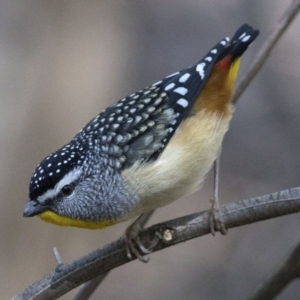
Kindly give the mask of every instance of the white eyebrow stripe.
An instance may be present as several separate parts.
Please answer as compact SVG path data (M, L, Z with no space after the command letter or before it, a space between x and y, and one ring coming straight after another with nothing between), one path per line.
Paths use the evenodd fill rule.
M42 195L37 198L37 202L41 203L42 205L45 201L46 200L50 198L53 198L54 197L56 193L55 188L54 189L50 189L48 190Z
M44 194L38 197L37 200L39 203L43 204L47 199L55 197L60 191L63 186L70 184L75 181L80 177L82 172L81 169L82 168L75 168L65 175L56 185L53 189L51 189L47 190Z

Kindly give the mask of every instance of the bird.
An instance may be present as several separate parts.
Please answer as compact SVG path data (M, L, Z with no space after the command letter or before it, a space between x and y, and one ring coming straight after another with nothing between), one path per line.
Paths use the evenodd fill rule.
M198 62L194 65L172 74L153 84L116 102L97 115L82 129L75 136L71 141L45 158L35 169L29 185L29 199L23 211L23 217L31 217L37 215L44 221L63 226L71 226L92 229L101 229L133 218L168 204L200 189L207 174L220 154L223 138L228 129L235 108L231 100L242 55L256 38L260 32L245 24L239 27L231 39L225 38L220 41ZM144 262L140 252L147 253L134 233L132 226L126 235L126 248L128 257L132 258L132 253Z

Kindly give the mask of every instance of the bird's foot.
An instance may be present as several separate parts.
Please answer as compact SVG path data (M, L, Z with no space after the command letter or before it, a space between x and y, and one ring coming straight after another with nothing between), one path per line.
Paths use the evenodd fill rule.
M210 204L209 212L209 216L210 230L213 236L214 235L215 235L216 230L220 232L223 236L224 235L227 233L227 229L226 229L221 211L217 201L213 200L210 200L211 206Z
M146 255L151 253L153 248L158 242L158 238L156 235L151 244L149 247L145 247L141 241L141 240L139 236L139 232L141 231L141 227L139 223L139 219L138 219L126 229L125 234L125 238L127 257L132 260L135 257L142 262L147 263L149 260L149 258L144 258L143 255Z

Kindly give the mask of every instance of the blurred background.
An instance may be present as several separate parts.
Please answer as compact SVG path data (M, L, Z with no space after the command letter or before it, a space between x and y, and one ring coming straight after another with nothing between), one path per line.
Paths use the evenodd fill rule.
M0 283L1 299L9 299L57 266L51 248L57 246L64 262L69 262L118 238L129 223L123 223L108 229L95 231L72 228L61 228L41 222L37 217L28 219L22 218L22 211L27 200L29 180L36 165L47 155L69 141L88 121L109 104L199 60L221 38L233 34L240 25L246 22L259 29L262 33L244 56L240 74L244 72L273 27L291 1L221 0L124 0L114 1L40 0L34 1L0 0L0 249ZM284 259L299 240L300 216L296 214L230 230L226 236L205 236L151 255L151 261L145 265L136 260L111 272L91 299L160 299L182 300L247 299L272 270ZM263 68L239 101L230 129L225 139L222 155L220 196L222 204L281 190L299 185L300 111L300 41L299 37L300 19L298 17L283 37ZM203 189L189 198L180 200L157 211L151 220L151 224L206 209L212 196L212 175L210 174ZM299 299L300 282L293 282L278 299ZM78 289L61 298L72 299Z

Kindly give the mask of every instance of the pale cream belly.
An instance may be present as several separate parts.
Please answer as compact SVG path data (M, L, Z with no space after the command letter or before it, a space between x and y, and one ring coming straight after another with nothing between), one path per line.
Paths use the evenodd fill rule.
M187 119L178 129L162 154L158 160L151 164L147 164L136 168L130 168L123 173L124 177L134 189L139 196L139 200L136 206L130 214L125 216L124 220L145 212L168 204L199 189L206 175L209 171L220 152L223 138L228 129L232 113L230 108L230 112L223 116L218 112L202 110L194 116Z

